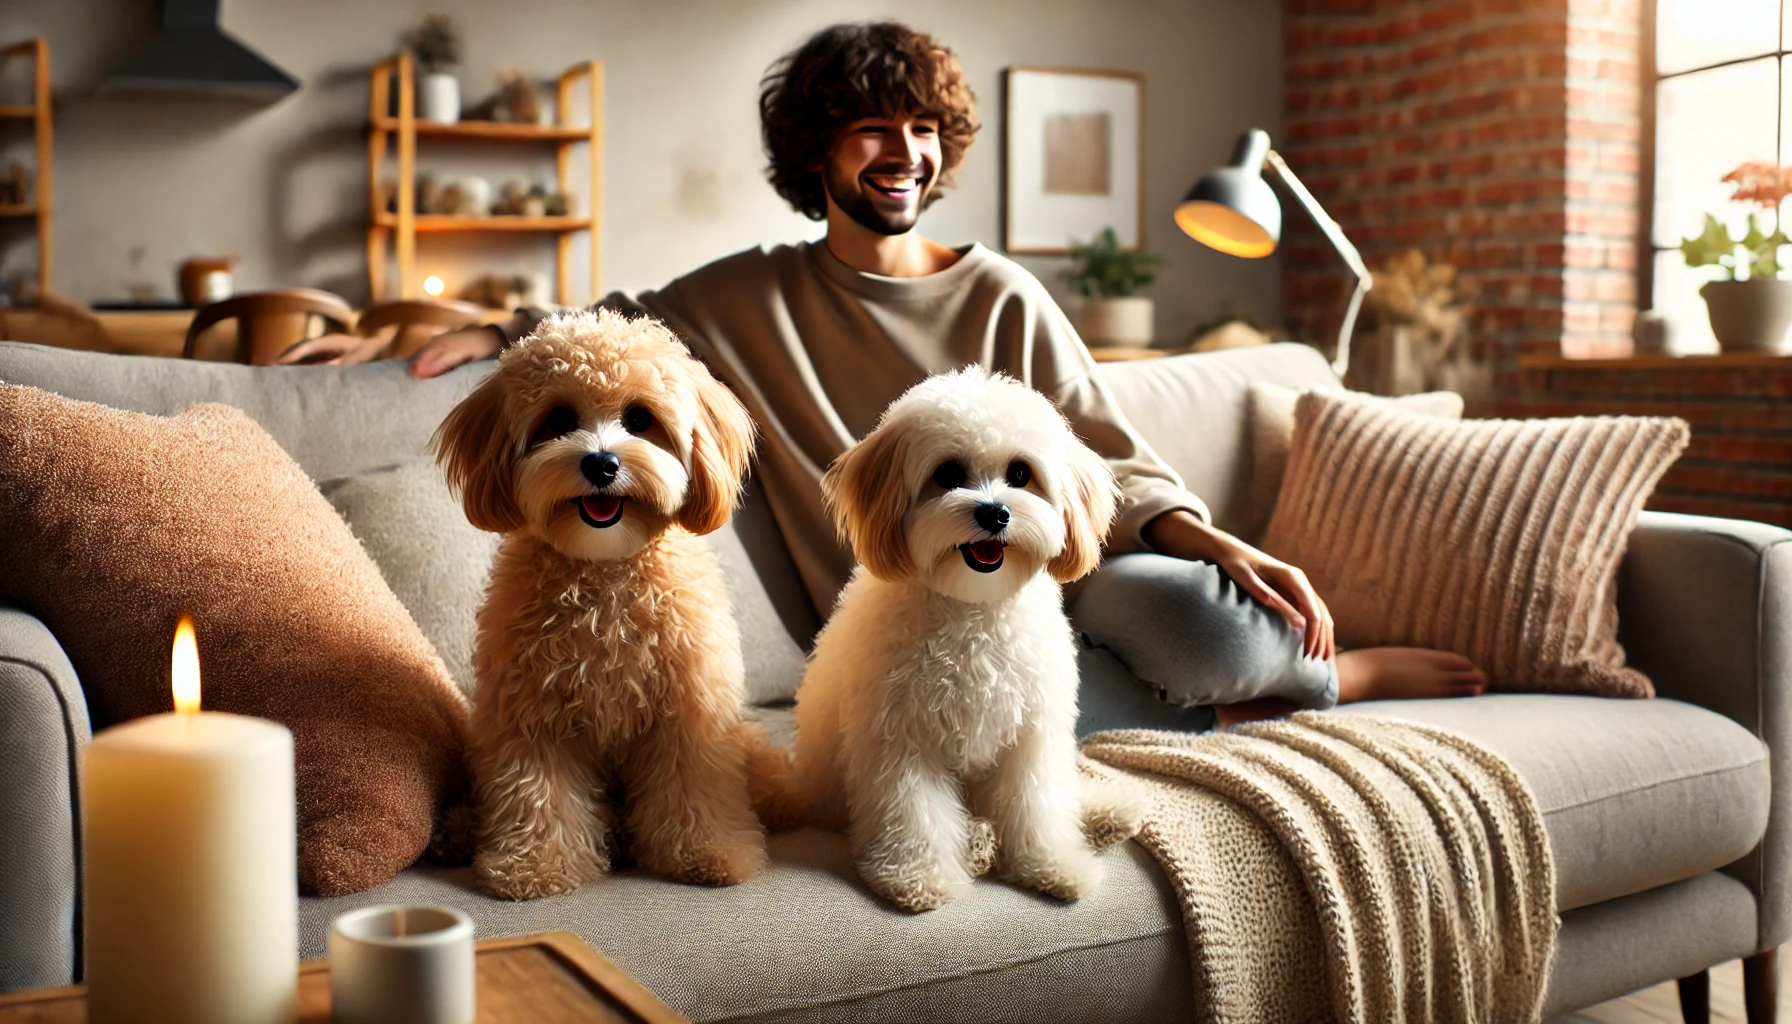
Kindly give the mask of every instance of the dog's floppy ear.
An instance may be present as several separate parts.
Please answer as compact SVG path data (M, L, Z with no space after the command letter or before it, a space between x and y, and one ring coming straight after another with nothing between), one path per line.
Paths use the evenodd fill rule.
M691 441L690 482L678 520L685 529L697 535L712 533L727 524L740 497L743 481L754 448L755 428L749 414L734 394L699 365L693 372L698 409Z
M1113 473L1105 461L1080 442L1073 442L1066 464L1067 477L1063 484L1061 499L1065 524L1064 550L1047 564L1047 571L1061 583L1069 583L1093 571L1100 562L1103 544L1116 511L1118 491Z
M908 446L903 431L884 424L833 461L822 479L822 499L834 518L841 537L850 544L858 561L873 575L883 580L898 580L914 574L915 567L907 545L904 526L910 499L904 471Z
M431 438L430 447L444 471L451 489L460 496L467 518L477 528L496 534L521 530L527 523L516 502L513 487L513 449L505 406L505 387L501 372L495 372L451 411Z

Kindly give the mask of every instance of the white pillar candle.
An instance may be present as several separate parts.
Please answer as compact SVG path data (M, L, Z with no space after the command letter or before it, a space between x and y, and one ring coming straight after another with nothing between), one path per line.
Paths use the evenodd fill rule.
M178 1024L291 1024L296 1014L297 966L296 833L292 734L277 723L237 715L198 711L198 664L189 623L184 618L175 643L176 712L131 721L94 736L85 754L85 928L88 1019L95 1024L152 1019Z

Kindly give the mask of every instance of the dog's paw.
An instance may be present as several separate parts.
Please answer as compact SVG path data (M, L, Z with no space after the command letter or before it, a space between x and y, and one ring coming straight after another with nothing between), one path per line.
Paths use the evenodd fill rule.
M757 832L740 832L725 835L715 839L642 859L642 866L661 876L685 883L712 886L725 886L737 884L750 878L765 862L764 836Z
M475 881L481 890L494 897L519 901L538 899L571 891L603 874L608 866L602 858L570 856L562 849L534 852L522 856L480 851L473 860Z
M1085 794L1082 806L1082 830L1090 845L1097 851L1102 851L1134 837L1142 825L1145 814L1144 801L1132 793L1110 787L1105 787L1101 790Z
M1102 866L1089 849L1059 851L1049 856L1032 857L1007 865L1001 873L1003 880L1067 901L1077 900L1093 891L1102 877Z
M990 871L996 858L997 844L993 826L987 819L971 817L968 824L967 847L967 868L972 877L982 877Z
M914 876L896 878L884 877L866 877L866 881L873 891L902 909L914 913L919 913L934 910L951 901L955 895L954 887L935 880L930 880Z

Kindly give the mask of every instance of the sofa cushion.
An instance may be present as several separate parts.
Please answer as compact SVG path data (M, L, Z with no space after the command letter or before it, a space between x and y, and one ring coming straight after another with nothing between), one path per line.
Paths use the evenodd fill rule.
M769 866L741 885L718 889L681 885L629 870L560 896L520 903L484 898L465 869L412 868L377 890L346 898L300 901L300 956L323 956L329 919L350 909L385 902L448 905L468 912L481 939L551 930L571 930L673 1007L695 1021L1019 1021L1026 1020L1155 1021L1187 1019L1191 995L1188 947L1174 895L1149 854L1136 844L1126 843L1101 855L1106 876L1093 894L1069 905L997 881L977 881L965 898L924 915L908 915L876 897L857 879L843 836L806 829L769 836Z
M1765 833L1770 782L1765 745L1733 720L1690 704L1665 699L1629 701L1580 696L1529 694L1492 694L1463 699L1366 702L1341 707L1331 713L1369 715L1430 725L1456 732L1506 758L1529 786L1545 819L1556 866L1558 908L1567 910L1647 890L1729 865L1753 849Z
M1310 346L1285 343L1149 359L1098 364L1098 373L1133 426L1145 437L1155 452L1181 476L1186 487L1206 503L1216 525L1235 533L1248 528L1252 464L1247 412L1248 388L1252 382L1266 382L1298 389L1340 386L1322 355Z

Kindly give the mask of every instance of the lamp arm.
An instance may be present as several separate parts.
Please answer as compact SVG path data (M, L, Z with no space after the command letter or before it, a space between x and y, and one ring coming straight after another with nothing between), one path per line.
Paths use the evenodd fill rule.
M1332 368L1341 380L1348 368L1350 340L1362 301L1372 285L1372 275L1360 253L1345 235L1342 229L1298 178L1275 150L1269 149L1263 162L1274 169L1284 185L1309 215L1355 276L1355 285L1342 322Z

